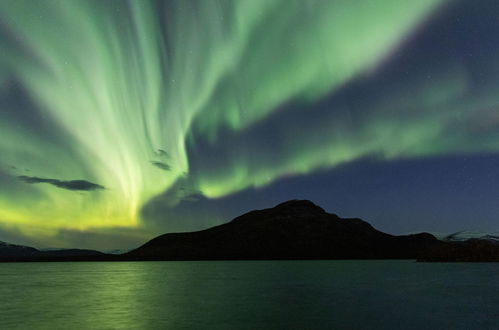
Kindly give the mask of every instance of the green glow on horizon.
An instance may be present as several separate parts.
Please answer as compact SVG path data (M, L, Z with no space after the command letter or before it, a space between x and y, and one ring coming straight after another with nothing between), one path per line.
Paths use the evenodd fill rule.
M63 228L134 227L140 225L139 210L146 202L188 176L193 187L212 199L248 188L264 186L285 175L310 173L379 152L388 159L439 154L446 150L460 150L451 145L433 143L442 127L427 125L435 117L434 112L423 113L420 120L405 126L388 115L375 117L355 134L344 132L333 122L317 128L326 139L319 146L312 138L286 133L288 153L275 165L267 166L263 159L259 167L250 169L244 159L252 156L244 153L214 172L198 173L191 178L186 142L194 131L212 143L217 143L219 130L226 127L237 133L263 120L291 100L311 104L354 79L374 72L445 0L374 0L299 1L283 0L199 1L168 1L166 6L157 6L151 1L124 1L54 0L39 1L5 0L0 3L0 16L8 30L0 41L0 91L7 90L11 79L18 81L46 117L58 129L50 139L0 118L2 164L25 164L33 175L64 180L83 179L106 186L106 191L80 193L67 191L48 185L32 185L11 181L12 195L0 197L0 221L18 226L25 232ZM437 108L443 106L448 98L460 93L466 88L466 79L458 72L441 80L442 86L418 87L414 92L422 106ZM167 162L171 170L165 171L150 165L153 160ZM169 158L157 154L159 149L168 151ZM395 101L383 108L397 110ZM19 175L19 170L9 170L11 175ZM450 119L447 111L441 121Z

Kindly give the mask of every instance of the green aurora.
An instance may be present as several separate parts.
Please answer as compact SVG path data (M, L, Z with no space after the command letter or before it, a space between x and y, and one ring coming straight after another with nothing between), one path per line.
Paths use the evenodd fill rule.
M313 0L139 1L47 0L42 1L2 0L0 4L0 95L24 94L24 103L4 102L0 103L0 180L0 220L2 225L32 237L44 237L44 244L64 244L55 239L60 230L134 231L138 235L149 235L142 223L141 209L153 198L170 190L170 199L164 202L172 206L196 193L213 200L248 188L266 186L285 176L307 174L372 155L388 160L403 158L499 151L497 133L470 139L470 133L459 129L449 135L449 128L471 121L478 125L499 119L490 109L499 102L499 94L488 92L465 98L469 85L468 73L457 60L434 68L436 79L428 84L418 72L412 72L403 84L394 87L391 98L378 97L354 132L349 128L347 116L330 116L314 127L315 135L292 124L280 132L281 140L278 147L254 148L240 144L230 156L217 159L216 166L202 167L203 157L197 156L196 143L200 138L213 148L226 142L220 132L228 131L236 137L273 116L286 116L286 104L297 103L305 109L352 82L373 77L424 23L449 3L442 0ZM96 190L64 189L69 180L84 180L105 188ZM19 175L61 181L31 184L19 179ZM31 115L18 115L27 107L32 107Z

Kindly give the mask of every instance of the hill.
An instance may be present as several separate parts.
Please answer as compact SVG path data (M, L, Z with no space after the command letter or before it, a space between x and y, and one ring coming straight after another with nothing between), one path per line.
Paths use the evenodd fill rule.
M171 233L160 236L125 254L124 258L131 260L185 260L280 259L414 259L428 249L442 243L429 233L403 236L394 236L378 231L365 221L355 218L343 219L334 214L328 213L318 206L308 200L291 200L268 209L252 211L242 215L225 224L200 231L187 233Z
M0 241L0 261L63 261L92 260L96 258L101 258L106 255L96 250L76 249L59 249L39 250L32 247L12 244Z

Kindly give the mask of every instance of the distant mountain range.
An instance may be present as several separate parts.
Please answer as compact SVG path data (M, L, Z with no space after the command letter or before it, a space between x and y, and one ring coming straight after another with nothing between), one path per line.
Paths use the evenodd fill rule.
M499 232L490 232L470 231L460 231L446 236L441 240L452 242L460 242L465 241L470 239L474 239L487 240L494 241L499 243Z
M74 260L83 259L92 259L98 256L106 256L101 252L93 250L79 249L44 249L39 250L32 247L11 244L0 241L0 261L47 261L63 259L76 259Z
M0 258L12 258L28 256L34 256L41 252L34 248L25 246L17 245L12 244L0 241Z
M464 231L450 235L441 240L428 233L396 236L378 231L365 221L355 218L344 219L329 213L308 200L291 200L268 209L251 211L238 217L227 223L201 231L181 233L169 233L155 238L136 249L123 254L105 254L97 251L75 249L42 251L29 247L0 243L0 261L129 261L152 260L255 260L288 259L417 259L421 261L499 261L499 241L495 235L483 235L467 239Z

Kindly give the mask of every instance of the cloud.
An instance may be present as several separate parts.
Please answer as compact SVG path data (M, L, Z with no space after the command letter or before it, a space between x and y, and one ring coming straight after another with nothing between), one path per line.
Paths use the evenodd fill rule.
M169 171L171 170L171 166L163 162L157 161L151 161L151 164L165 171Z
M45 178L26 176L18 176L18 179L26 183L32 184L41 183L47 183L62 189L70 190L75 191L91 191L105 189L105 187L101 185L84 180L68 180L66 181L62 180Z
M157 156L161 157L170 158L170 156L168 152L162 149L157 149L157 153L156 151Z

